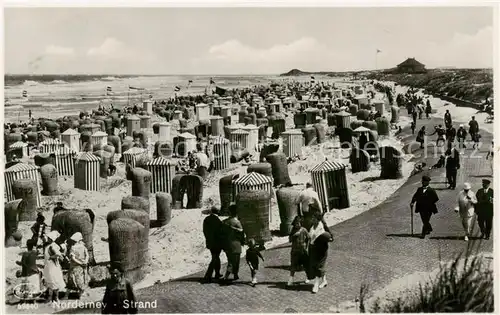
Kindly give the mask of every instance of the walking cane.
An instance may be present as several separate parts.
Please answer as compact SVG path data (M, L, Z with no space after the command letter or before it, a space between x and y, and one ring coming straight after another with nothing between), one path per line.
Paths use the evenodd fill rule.
M411 225L411 236L415 235L414 234L414 224L413 220L414 222L413 215L413 208L410 204L410 209Z

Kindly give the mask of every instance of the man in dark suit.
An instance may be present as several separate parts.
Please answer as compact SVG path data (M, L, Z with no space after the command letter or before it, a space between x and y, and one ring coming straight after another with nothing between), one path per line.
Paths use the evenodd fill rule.
M416 202L415 213L419 213L423 223L422 234L421 238L426 238L424 237L432 231L432 227L430 223L430 219L432 215L438 213L436 203L439 199L434 189L429 187L430 177L424 175L422 178L422 186L418 188L416 192L413 196L410 206L412 207Z
M493 221L493 191L490 187L491 181L487 179L483 179L482 182L483 188L477 191L476 196L478 202L476 205L476 209L478 224L480 228L481 232L481 238L489 239L492 227Z
M220 210L216 207L211 207L209 216L204 219L203 224L203 232L205 237L206 243L206 248L210 250L211 254L211 261L208 267L208 269L204 277L203 282L208 283L212 282L212 275L215 270L215 279L221 278L221 274L220 272L221 266L220 255L222 251L223 244L222 223L218 215Z
M460 170L460 155L458 151L454 148L453 148L446 151L446 175L449 186L448 188L451 189L455 189L456 187L456 181L458 170L459 168Z

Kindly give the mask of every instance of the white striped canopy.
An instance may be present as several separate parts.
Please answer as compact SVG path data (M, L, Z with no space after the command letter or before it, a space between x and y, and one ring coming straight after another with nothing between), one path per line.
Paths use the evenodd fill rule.
M25 171L38 170L39 168L38 166L30 164L22 163L18 163L14 165L5 170L5 173L16 172L21 172Z
M166 166L170 165L174 165L177 163L174 163L167 159L163 157L158 157L152 160L147 162L146 165L149 166L157 166L166 165Z
M363 132L367 132L371 131L371 130L363 126L361 126L352 131L355 132L359 133Z
M64 144L60 141L61 140L55 139L50 138L45 140L40 143L41 146L50 145L60 145Z
M303 135L303 134L302 130L298 129L291 129L287 130L281 133L283 135Z
M342 111L335 114L337 116L351 116L350 113L344 112L346 111Z
M78 153L76 151L70 148L66 147L62 147L55 151L54 152L55 155L61 155L74 154Z
M246 131L241 129L238 129L233 131L232 130L231 135L239 135L239 134L243 135L247 135L250 133Z
M273 178L255 172L251 172L233 181L233 184L237 185L246 186L250 186L264 184L271 183L273 182Z
M127 116L127 121L132 120L139 120L140 122L140 118L136 115L132 115L128 117Z
M196 139L196 135L195 137L193 134L186 132L179 134L178 138L179 136L179 138L188 139Z
M28 146L28 144L24 142L19 141L14 143L9 146L10 149L19 149L24 148Z
M322 173L326 172L339 170L344 169L348 166L340 162L326 160L326 161L320 163L314 167L309 171L312 173Z

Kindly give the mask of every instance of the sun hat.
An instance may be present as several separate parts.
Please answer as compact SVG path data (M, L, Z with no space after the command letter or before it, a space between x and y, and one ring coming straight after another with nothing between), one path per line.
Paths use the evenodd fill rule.
M60 235L58 231L54 230L46 234L46 237L51 240L53 241L57 239L59 236Z
M466 190L470 190L471 188L471 184L469 183L464 183L464 189Z
M83 237L81 233L79 232L77 232L73 234L70 238L72 240L76 242L83 240Z

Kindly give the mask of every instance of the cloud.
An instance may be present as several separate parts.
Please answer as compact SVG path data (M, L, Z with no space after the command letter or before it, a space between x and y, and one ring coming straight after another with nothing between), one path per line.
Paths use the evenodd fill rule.
M90 48L87 52L87 55L92 56L112 56L121 54L124 50L125 49L125 45L121 42L118 40L114 38L106 38L103 43L99 46Z
M297 68L318 69L332 54L328 49L314 38L308 37L304 37L286 44L280 44L265 48L258 48L252 47L234 39L218 44L210 46L206 55L193 61L193 67L206 69L215 73L276 73L289 68Z
M73 55L75 52L74 48L68 47L59 46L55 45L49 45L45 47L45 54L50 55Z

